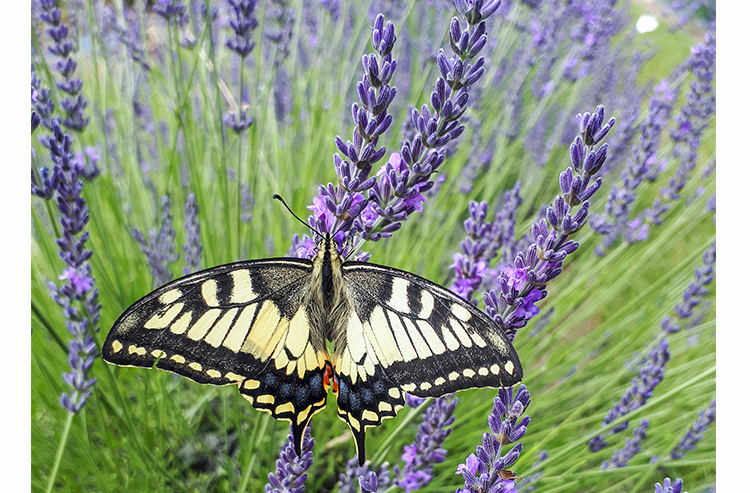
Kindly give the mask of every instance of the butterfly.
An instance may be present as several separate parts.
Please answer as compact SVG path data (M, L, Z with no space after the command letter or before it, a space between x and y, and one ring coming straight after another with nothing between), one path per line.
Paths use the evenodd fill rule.
M365 430L393 416L404 406L405 392L420 397L437 397L463 389L482 387L510 387L522 379L521 361L508 338L486 313L442 286L408 272L374 264L343 259L331 234L324 234L313 259L279 258L245 261L214 267L170 282L134 303L116 320L101 350L105 361L118 365L165 369L206 385L238 385L240 393L255 407L291 424L295 450L300 456L303 433L313 416L324 409L329 388L334 391L338 417L348 425L354 437L360 466L365 461Z

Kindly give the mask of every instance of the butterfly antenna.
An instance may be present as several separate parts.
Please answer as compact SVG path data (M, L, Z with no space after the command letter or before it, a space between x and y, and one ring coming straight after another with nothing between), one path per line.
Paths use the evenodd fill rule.
M309 228L319 236L322 237L323 235L318 231L297 216L291 209L280 195L274 193L273 199L279 200L293 217L297 219L301 223L305 226Z

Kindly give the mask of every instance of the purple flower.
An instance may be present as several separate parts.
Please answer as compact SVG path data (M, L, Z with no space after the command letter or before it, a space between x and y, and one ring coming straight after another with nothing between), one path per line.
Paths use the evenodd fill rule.
M51 96L51 92L49 88L42 87L41 82L36 74L33 62L31 68L31 84L32 92L31 101L33 109L32 112L32 133L34 129L34 114L38 118L40 123L45 127L50 130L52 129L51 119L53 115L55 107L54 101Z
M523 304L514 312L514 316L528 320L540 313L539 308L534 304L543 298L542 292L538 289L534 288L529 293L523 300Z
M451 424L456 420L453 415L458 399L450 395L434 400L423 412L423 421L420 425L414 442L404 448L402 459L405 463L397 484L408 492L416 490L430 483L432 476L432 470L433 464L444 462L447 453L442 447L443 442L452 431Z
M67 280L75 292L79 294L92 290L94 282L94 280L85 273L82 276L75 267L69 267L57 278L61 280Z
M664 379L665 364L670 358L667 339L663 338L658 346L652 350L647 360L640 369L638 377L634 377L630 386L617 404L609 411L602 424L603 427L632 411L643 406L652 395L656 387ZM589 449L593 452L599 451L608 445L601 434L588 442ZM629 424L627 421L616 426L610 430L609 434L617 433L628 428Z
M517 268L509 266L505 266L503 269L503 273L508 276L508 286L514 288L519 291L522 287L524 282L528 280L528 277L526 273L528 266Z
M158 231L154 229L150 230L148 241L140 230L133 228L131 234L139 245L142 252L146 256L150 271L154 278L154 287L162 286L174 278L168 265L178 260L179 256L176 250L175 241L176 234L173 225L173 217L171 211L171 202L166 194L162 198L162 206L161 223Z
M296 454L293 440L292 429L290 425L290 433L280 452L280 457L276 462L276 472L268 474L269 482L265 488L266 493L301 493L305 491L304 483L308 477L307 472L313 464L313 450L315 443L315 439L311 437L309 425L305 430L302 443L301 453L301 457Z
M255 201L254 197L250 191L250 185L247 183L243 183L240 187L241 202L240 206L241 210L241 218L242 222L248 223L252 220L253 216L252 212L254 207Z
M61 235L57 242L59 254L67 266L58 279L63 282L59 285L48 283L53 300L61 306L66 319L66 326L71 334L68 359L72 370L62 376L70 388L70 392L63 393L60 398L61 405L71 413L76 413L82 409L92 392L96 379L91 377L91 368L98 352L94 336L98 329L101 306L98 302L98 293L89 260L94 253L85 247L89 235L85 228L89 220L88 206L82 195L84 182L80 180L71 147L71 137L62 130L58 118L52 118L52 136L44 136L41 140L42 144L49 149L54 166L54 178L50 178L46 169L42 168L42 180L56 185L45 185L44 198L49 199L56 196L60 215Z
M228 0L231 15L229 24L234 34L233 37L227 37L225 43L227 47L243 59L249 55L255 47L255 43L251 38L253 32L258 25L257 19L255 16L256 0Z
M408 393L404 393L405 402L408 407L415 408L419 407L419 406L427 399L414 396Z
M504 446L517 442L523 437L530 422L529 415L519 420L530 404L530 394L525 385L521 384L514 395L512 388L500 389L494 400L493 410L488 417L490 432L484 432L481 445L477 446L476 453L468 456L465 463L458 466L456 474L461 474L465 482L464 488L458 491L468 493L492 492L503 493L519 493L515 487L517 477L509 469L519 458L523 444L517 443L503 455Z
M187 10L180 0L156 0L153 6L154 12L165 19L168 22L175 18L179 19L187 15Z
M646 438L646 430L651 423L645 419L641 421L640 425L633 430L633 439L626 439L625 445L622 449L614 451L611 461L606 461L602 463L600 469L604 470L614 468L626 467L629 460L633 458L640 450L640 443Z
M338 492L343 493L360 493L357 489L357 484L359 484L362 492L368 492L375 493L379 491L384 491L390 484L390 473L389 466L387 462L382 465L377 474L370 470L370 461L366 461L361 467L356 456L347 462L345 472L339 474Z
M639 143L633 149L633 156L627 160L627 167L622 173L621 183L613 185L608 197L604 214L592 216L592 230L604 236L596 251L600 256L613 246L621 234L630 242L647 240L649 224L639 217L629 223L628 221L636 196L636 191L644 181L654 181L660 172L663 163L657 157L658 148L663 128L667 125L676 97L675 91L671 89L667 79L655 87L654 93L649 102L649 112L641 125Z
M695 444L703 438L703 434L707 431L709 427L716 419L716 399L714 398L707 409L701 409L698 414L698 417L686 434L681 439L679 445L674 448L670 454L670 458L674 460L681 459L687 451L695 449Z
M366 230L371 225L373 212L380 214L378 208L374 207L363 218L359 216L369 204L364 194L374 186L377 178L369 176L373 167L386 153L386 147L378 147L379 136L391 125L392 117L387 110L396 95L396 89L388 85L398 65L391 53L396 40L394 25L381 14L376 18L371 39L372 53L362 56L363 78L357 84L358 103L352 104L352 117L354 124L351 141L345 141L337 135L334 140L339 152L334 155L334 165L338 179L338 185L321 186L311 209L315 214L308 219L312 227L320 232L338 232L336 238L343 244L357 233L366 239L360 232Z
M185 254L185 265L182 272L186 275L200 270L202 263L202 244L200 234L200 223L198 219L199 209L194 193L190 193L185 206L186 220L185 218L186 241L184 246Z
M266 11L267 15L276 26L276 30L264 33L266 38L277 47L277 53L273 63L278 66L280 62L288 57L294 27L295 13L294 9L288 6L288 0L271 0L270 5Z
M450 288L454 292L468 300L479 287L497 277L496 269L489 269L489 263L499 252L503 252L503 260L512 246L515 226L515 219L517 208L521 201L519 194L520 182L517 182L512 190L505 192L505 199L501 211L495 215L494 222L485 221L488 210L487 202L477 203L472 201L469 205L469 218L463 224L468 235L465 240L461 242L461 253L454 254L454 262L450 267L454 268L456 276Z
M704 131L715 117L716 99L714 86L716 66L716 49L715 24L706 32L705 43L693 47L685 65L691 70L693 77L686 95L686 101L675 118L675 126L670 132L670 136L674 142L673 156L680 161L667 186L661 188L661 196L656 198L651 208L643 212L644 217L656 225L661 223L661 215L672 207L670 203L678 199L696 167L699 155L698 150Z
M595 148L604 138L615 123L614 118L604 121L604 106L598 106L594 113L577 114L576 119L580 134L570 146L571 166L560 174L559 183L561 192L546 209L545 218L533 223L529 235L523 242L529 246L518 252L511 265L503 266L490 289L484 294L485 310L513 341L517 329L525 326L531 318L540 312L536 303L547 296L546 286L561 273L564 259L578 248L578 243L569 239L586 225L589 208L589 200L598 190L603 182L601 178L592 179L599 171L607 158L607 143Z
M449 31L450 44L453 55L450 60L442 48L438 50L436 58L439 73L430 96L430 106L423 104L421 109L411 108L411 122L416 130L416 135L401 142L400 162L387 164L369 194L369 198L375 201L374 211L380 216L371 226L355 221L354 227L362 238L376 241L399 229L402 222L415 212L420 211L426 199L425 194L435 185L431 178L445 160L449 143L460 136L465 128L460 121L469 104L470 99L468 88L477 82L484 73L485 58L477 57L487 43L486 20L501 6L498 0L470 2L466 0L456 0L455 6L466 25L463 29L457 16L451 20Z
M49 26L45 31L54 43L47 48L49 52L60 59L53 65L62 76L63 80L57 82L57 87L66 95L60 102L61 108L65 111L65 115L61 120L64 126L70 130L77 132L82 132L89 123L90 117L84 117L84 110L88 104L87 100L80 94L84 84L82 80L74 77L77 67L77 63L72 56L76 45L68 39L69 30L67 26L62 23L62 13L55 5L55 0L39 0L40 11L39 16L41 20ZM44 120L52 111L39 113L44 122ZM49 97L49 91L41 97L46 101Z
M714 280L714 271L716 260L716 243L714 242L703 254L704 264L699 268L695 269L695 279L686 289L682 295L682 302L675 305L674 310L676 317L665 316L660 327L668 334L677 332L682 329L679 320L685 320L685 323L689 323L689 319L694 316L694 309L709 292L707 288Z
M239 92L238 103L233 105L230 111L223 116L223 123L237 134L241 134L253 124L254 120L246 106L244 87L244 72L245 60L255 47L255 41L251 40L254 29L259 25L255 16L256 0L228 0L231 8L231 16L229 24L234 34L233 38L228 35L225 41L226 46L240 57L239 66Z
M112 12L110 26L117 35L117 40L124 46L127 53L133 61L141 67L146 72L150 71L150 68L145 51L141 43L141 38L140 26L134 9L125 7L123 10L123 15L126 25L124 26L120 25L116 16Z
M682 479L678 478L672 484L670 478L666 477L663 484L655 483L655 493L682 493L683 483Z

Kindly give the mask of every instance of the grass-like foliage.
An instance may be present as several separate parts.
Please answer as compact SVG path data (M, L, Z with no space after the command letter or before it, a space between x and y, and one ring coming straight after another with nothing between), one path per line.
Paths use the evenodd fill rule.
M563 2L458 0L353 2L284 0L33 1L32 6L32 488L36 491L265 491L428 491L507 492L652 491L705 491L715 483L716 355L715 320L715 28L671 15L653 33L637 34L634 21L644 12L628 1L576 0ZM367 466L356 466L352 437L331 406L314 418L300 460L287 440L289 426L253 409L234 387L203 386L166 372L116 367L102 361L99 350L111 325L129 305L163 283L188 273L243 259L311 255L313 236L270 197L276 193L320 231L334 231L352 257L407 270L449 287L486 311L513 340L524 367L523 385L507 390L479 389L425 402L412 398L398 416L367 432Z

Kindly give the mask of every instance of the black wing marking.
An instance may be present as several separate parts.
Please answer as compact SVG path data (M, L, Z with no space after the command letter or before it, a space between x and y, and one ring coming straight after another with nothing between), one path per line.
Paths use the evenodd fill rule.
M345 283L355 301L354 307L360 320L368 323L371 329L363 331L367 342L372 345L378 361L388 378L404 391L420 397L437 397L463 389L482 387L509 387L522 380L522 368L518 355L505 334L485 313L445 288L413 274L395 269L366 263L350 262L344 265Z
M335 348L333 359L333 369L337 385L333 387L337 400L337 415L349 426L354 438L360 466L364 464L365 456L365 428L378 426L384 419L393 417L404 405L403 393L396 384L389 379L377 358L371 342L365 335L368 326L360 320L355 310L352 309L347 325L346 343L340 348Z
M108 362L126 366L157 367L185 376L199 383L218 385L238 384L241 393L256 408L292 423L296 446L300 451L302 435L311 417L324 408L327 391L324 380L328 355L321 338L313 334L302 301L310 286L312 262L302 259L269 259L224 265L187 276L165 285L136 302L121 315L108 335L102 349L103 358Z

